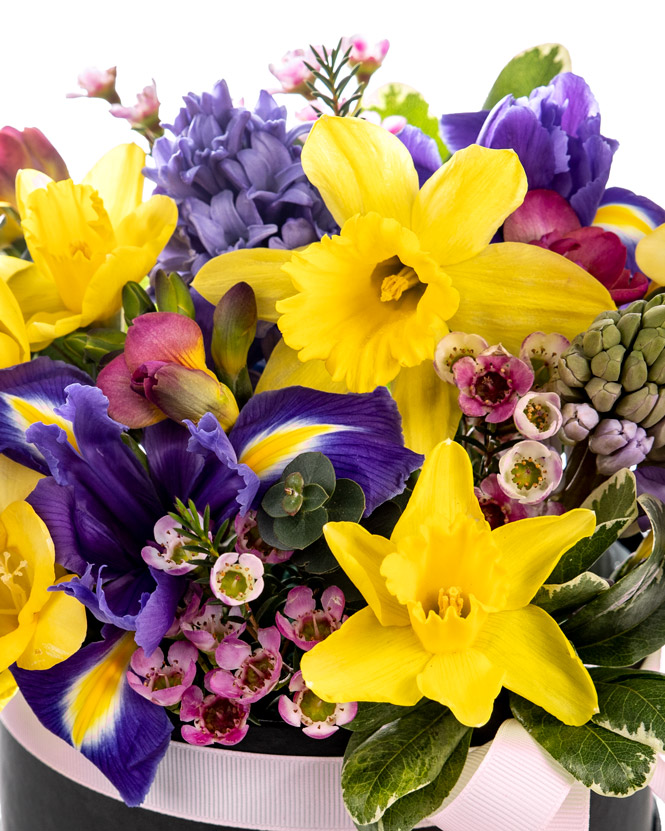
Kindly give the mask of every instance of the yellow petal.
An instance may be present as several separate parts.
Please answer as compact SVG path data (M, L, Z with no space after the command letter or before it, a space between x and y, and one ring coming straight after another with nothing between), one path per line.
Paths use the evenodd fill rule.
M412 228L419 237L422 245L444 267L470 258L481 252L490 242L497 229L522 202L527 190L527 179L517 154L511 150L492 150L474 144L457 152L427 180L414 202Z
M142 170L145 165L145 153L134 143L117 146L105 154L84 177L82 184L89 184L99 193L114 228L141 203L144 184Z
M147 248L146 258L156 260L157 256L168 242L176 227L178 214L176 202L165 195L157 195L140 204L128 214L124 218L115 228L117 244L121 247L130 247Z
M213 259L206 263L197 274L191 286L210 302L216 305L224 294L238 282L247 282L255 292L259 319L274 322L278 321L279 315L275 309L275 302L293 294L293 284L288 274L281 267L291 259L293 252L284 249L244 249L227 253Z
M446 440L437 445L425 459L424 466L405 510L394 529L391 540L399 546L402 539L417 536L426 518L437 517L444 529L451 526L459 515L467 515L484 524L485 520L473 489L473 472L468 455L459 444Z
M18 301L4 280L0 279L0 368L11 366L30 359L30 351L24 319ZM0 256L0 260L5 258Z
M450 330L479 334L491 344L501 343L510 351L518 355L522 340L533 331L556 332L572 339L590 325L596 315L602 311L614 309L615 305L606 289L593 277L578 266L556 253L531 245L516 243L502 243L488 246L482 253L470 260L445 268L461 296L459 311L449 322Z
M597 694L588 672L554 620L539 607L528 606L519 610L499 612L490 616L474 644L491 662L505 671L504 686L544 709L566 724L578 726L587 722L598 709Z
M343 382L334 382L326 369L323 361L310 360L304 363L299 360L297 352L286 345L283 339L280 339L269 357L255 390L257 394L265 391L282 389L289 386L302 386L327 392L338 393L345 393L349 390Z
M385 578L380 575L380 568L385 557L395 551L395 546L388 540L383 537L371 534L360 525L350 522L331 522L324 526L325 538L333 554L346 574L360 591L376 617L383 626L404 626L409 624L409 617L406 607L400 604L392 594L387 591Z
M472 649L459 652L434 655L418 679L418 685L423 695L448 707L460 722L471 727L479 727L486 723L491 716L495 700L502 686L503 672L492 664L484 655Z
M73 655L81 646L85 638L87 627L85 607L76 598L68 596L63 592L50 592L47 602L37 615L36 626L30 641L17 661L18 666L23 669L34 670L48 669ZM65 582L71 579L71 575L57 581L57 583Z
M324 116L316 121L305 143L302 154L302 164L307 177L320 191L325 203L340 226L354 215L375 211L384 217L397 219L405 228L410 226L412 204L418 192L418 179L410 153L401 141L383 128L359 118L341 118Z
M81 314L73 314L67 309L61 309L57 311L40 313L35 315L28 320L26 330L33 351L37 351L46 347L56 338L68 334L83 325Z
M0 712L13 697L17 693L18 687L10 671L7 669L0 673Z
M33 263L19 260L23 267L15 270L13 274L9 276L7 282L19 305L26 321L38 314L59 311L63 310L63 303L56 285L48 275L40 271ZM0 260L13 260L16 258L2 257Z
M664 223L645 236L638 242L635 253L639 269L649 278L659 285L665 285L665 225Z
M528 518L508 523L492 531L492 539L499 550L499 565L506 570L507 594L505 609L518 609L529 603L564 553L581 539L592 534L596 524L595 514L590 510L576 509L559 516L548 516Z
M8 458L4 455L0 455L0 513L13 502L25 500L40 479L44 478L43 474L37 472Z
M17 175L16 182L16 198L18 210L21 218L25 218L27 209L26 204L29 195L35 190L41 188L46 188L53 180L44 172L32 169L20 169Z
M439 441L454 437L461 417L461 411L458 405L458 391L456 387L441 380L435 373L432 363L428 360L415 367L406 367L401 370L389 387L400 411L406 446L418 453L428 454Z
M332 702L372 701L413 707L422 696L415 679L424 668L431 656L423 649L410 627L382 627L370 608L366 607L349 618L340 628L301 657L301 669L306 683L321 699Z

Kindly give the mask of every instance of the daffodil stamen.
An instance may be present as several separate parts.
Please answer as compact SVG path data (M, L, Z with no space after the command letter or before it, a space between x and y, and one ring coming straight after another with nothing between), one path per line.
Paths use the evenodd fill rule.
M10 560L12 556L11 552L5 551L0 559L0 584L5 587L9 595L8 600L13 604L13 608L4 609L0 609L0 614L15 614L25 605L27 598L27 594L24 588L18 583L18 578L26 577L24 570L29 566L26 560L21 560L15 568L12 568Z
M453 613L460 617L466 617L465 606L465 599L460 588L455 585L447 589L439 588L438 601L439 615L443 618L449 608L453 608Z
M409 266L403 265L399 271L386 277L382 281L380 298L382 302L387 302L400 299L403 293L418 285L420 281L414 269ZM397 262L399 265L399 260L395 258Z

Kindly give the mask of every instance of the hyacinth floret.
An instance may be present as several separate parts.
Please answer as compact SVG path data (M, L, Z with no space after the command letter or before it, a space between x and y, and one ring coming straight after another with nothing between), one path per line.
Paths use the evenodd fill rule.
M231 250L259 247L291 249L319 240L324 233L334 233L337 227L315 187L307 179L300 164L301 137L311 126L303 123L288 131L286 125L286 109L277 105L269 93L262 91L254 111L234 104L225 81L219 81L210 93L190 94L184 97L185 104L172 125L165 125L174 137L163 136L155 144L153 154L155 169L145 169L145 176L156 183L155 194L168 194L178 203L179 217L176 232L160 256L162 268L196 274L203 264L213 257Z

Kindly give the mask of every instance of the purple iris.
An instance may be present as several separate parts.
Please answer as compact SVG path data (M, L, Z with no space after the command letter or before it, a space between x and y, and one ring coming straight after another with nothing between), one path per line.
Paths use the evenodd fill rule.
M600 135L600 116L597 103L585 81L572 73L562 73L554 78L548 86L535 88L529 96L516 99L511 95L505 97L490 111L444 115L441 120L442 137L452 152L474 143L497 149L515 149L525 169L530 189L553 189L570 202L583 226L591 225L604 192L617 142Z
M300 125L287 132L285 107L279 107L267 92L262 91L254 111L234 105L225 82L220 80L211 93L184 96L185 106L169 128L174 137L161 137L155 144L153 153L156 169L145 169L145 175L157 184L154 193L171 196L179 206L179 217L176 232L160 257L160 265L165 268L195 274L207 260L227 251L252 247L294 248L319 240L324 233L335 233L337 227L318 192L305 177L300 161L302 145L298 138L310 125Z

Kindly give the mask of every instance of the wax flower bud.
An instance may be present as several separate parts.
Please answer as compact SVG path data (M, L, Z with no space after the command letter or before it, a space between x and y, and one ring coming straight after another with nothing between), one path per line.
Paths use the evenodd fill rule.
M312 72L306 65L319 69L319 65L311 49L296 49L286 53L278 64L269 64L269 70L281 84L280 92L300 94L307 98L312 98L311 91L306 83L314 81L314 76Z
M358 66L357 79L362 82L368 81L371 76L382 64L390 45L387 39L382 40L372 45L362 35L356 35L342 39L342 50L348 50L350 46L349 65Z
M90 98L97 98L105 100L111 104L120 104L120 98L116 90L116 78L117 72L116 67L112 67L106 70L102 70L94 67L88 67L79 74L77 80L79 87L85 92L79 93L68 93L66 97L71 98L85 97Z
M541 502L548 497L559 483L562 475L562 463L560 455L540 442L528 440L520 442L505 452L499 460L499 475L498 482L501 488L508 496L525 504L533 504Z

